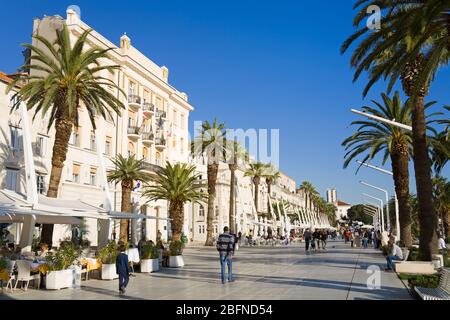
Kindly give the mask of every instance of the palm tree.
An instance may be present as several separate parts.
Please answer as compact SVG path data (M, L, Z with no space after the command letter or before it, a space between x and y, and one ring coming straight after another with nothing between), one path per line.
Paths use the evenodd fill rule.
M121 212L131 212L132 208L131 199L131 194L134 188L135 181L141 181L146 182L149 178L149 176L143 172L145 168L145 163L143 159L139 160L135 159L134 155L127 158L123 157L120 153L112 161L116 169L108 175L108 181L117 183L121 183ZM120 226L120 232L119 239L123 242L128 242L128 233L129 219L121 219Z
M369 6L374 4L382 7L387 14L382 20L381 29L374 33L367 26L358 31L347 39L340 50L344 53L355 40L363 38L359 43L351 58L351 65L356 68L354 78L355 82L363 71L369 71L369 81L363 93L364 97L374 83L383 78L389 79L388 92L392 89L397 80L401 79L402 86L412 105L412 136L414 148L413 155L418 199L421 230L420 237L420 254L422 259L431 260L432 254L437 252L437 218L432 199L431 164L428 151L428 143L426 135L425 97L428 93L430 83L440 64L448 62L449 55L447 50L442 50L444 42L436 39L440 39L439 32L447 32L448 28L427 28L424 23L433 22L429 15L425 20L418 18L430 8L422 2L412 1L393 1L359 0L355 7L365 4L354 20L355 27L360 24ZM428 2L438 5L436 0L429 0Z
M194 140L192 144L193 154L199 156L203 156L206 152L207 160L208 199L207 222L207 234L205 246L213 246L213 230L214 206L216 195L216 184L219 166L220 161L224 161L226 152L225 147L225 124L219 123L215 118L212 124L207 121L203 122L197 137Z
M174 165L167 163L166 168L161 168L155 173L157 174L149 179L154 184L146 186L143 196L148 198L148 201L167 200L169 203L169 217L171 220L171 224L173 239L175 241L181 240L182 231L184 220L184 206L186 202L196 203L200 203L207 199L206 193L200 192L205 185L202 182L199 174L195 174L196 167L192 165L182 164L178 163Z
M267 168L267 172L265 176L265 179L267 187L268 200L267 204L267 208L270 208L270 202L269 198L271 195L271 186L276 183L277 180L281 177L281 173L272 165L271 165Z
M299 188L305 192L306 202L307 207L309 202L309 209L311 210L313 209L314 197L320 194L318 192L315 188L312 183L311 183L307 181L303 181Z
M230 172L230 188L229 211L229 220L230 232L235 233L235 202L236 180L236 170L238 169L241 162L246 163L249 161L249 154L242 146L239 142L227 140L226 143L226 154L229 159L227 159L228 164Z
M249 168L245 171L244 176L251 177L252 181L254 185L254 199L255 207L258 214L259 211L259 186L261 182L261 179L266 177L268 165L264 163L260 162L254 162L256 163L251 163L249 164Z
M450 182L444 177L440 176L436 176L433 180L433 193L436 209L442 219L444 231L446 237L450 236L450 229L449 231L450 223Z
M17 83L26 82L15 95L17 101L13 108L19 108L21 101L26 101L28 110L34 109L33 121L40 112L44 116L49 115L48 131L54 125L56 131L52 157L52 167L47 196L56 198L68 149L68 144L74 125L78 126L79 111L83 105L88 112L93 129L96 130L95 113L105 118L113 112L119 114L124 105L109 89L117 89L120 93L124 92L112 81L100 75L103 71L113 72L121 67L114 65L101 65L100 60L108 58L108 50L95 47L84 50L87 43L87 38L92 30L84 31L72 46L68 29L65 24L62 29L56 31L56 39L53 43L39 35L32 36L43 48L36 45L24 44L31 52L30 58L20 70L24 71L29 70L34 72L33 76L24 72L8 86L8 91L15 87ZM41 240L51 246L52 242L53 225L43 225Z
M430 142L431 146L430 151L430 155L435 173L439 175L448 162L450 158L450 139L447 137L448 133L444 131L442 132L436 132L434 136L430 137Z
M370 160L380 153L382 153L383 159L382 163L385 164L389 158L391 163L395 188L399 204L400 233L406 246L412 246L411 225L411 210L409 204L409 160L411 152L412 140L411 133L383 122L379 122L369 119L370 120L352 122L352 125L359 125L357 132L345 140L342 145L346 147L347 152L345 156L344 168L347 168L350 162L356 157L361 154L365 154L363 162ZM411 124L411 110L409 102L402 104L399 92L396 91L392 99L385 94L381 94L383 104L373 100L371 101L376 107L364 106L363 110L368 113L380 117L391 119L396 119L397 122L409 125ZM425 109L432 106L435 102L431 102L425 105Z

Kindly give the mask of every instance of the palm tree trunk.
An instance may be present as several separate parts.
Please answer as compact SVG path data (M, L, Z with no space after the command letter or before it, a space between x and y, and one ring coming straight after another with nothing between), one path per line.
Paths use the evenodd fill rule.
M229 225L231 233L235 233L236 232L235 227L235 184L236 178L235 174L237 165L233 164L229 164L230 174L230 192L229 213Z
M255 190L254 200L255 204L256 212L258 215L259 209L259 190L260 178L256 177L253 180L255 189L254 192Z
M57 198L59 185L61 180L62 173L67 155L68 145L72 130L73 124L70 120L57 118L55 122L55 140L53 148L52 161L52 167L47 195L48 197ZM41 238L41 242L48 244L49 248L52 248L52 243L54 224L44 224L42 228Z
M446 237L450 237L450 209L446 209L443 213L443 217L442 217L444 228L445 235Z
M271 195L271 183L269 182L267 182L267 191L268 195L267 204L268 212L267 212L269 215L270 209L271 211L269 198Z
M205 246L213 246L213 226L214 212L214 208L216 193L216 183L219 165L217 163L207 164L208 193L208 199L207 222L207 236Z
M122 180L121 190L122 197L121 204L121 211L127 213L131 212L131 197L132 187L133 183L129 181L124 180L123 182ZM120 222L120 227L119 240L127 244L129 235L128 231L129 227L129 220L127 219L121 219Z
M172 240L175 241L180 241L181 239L182 230L184 221L184 204L181 202L171 202L169 206L169 215L172 220L171 222L172 234Z
M393 147L391 155L392 168L396 194L398 199L399 209L400 230L401 240L406 247L410 247L412 244L411 223L412 225L411 210L409 204L409 157L408 146L404 144L398 144Z
M411 101L412 105L412 127L413 147L414 151L413 156L415 173L418 204L418 212L420 229L419 244L420 259L427 261L431 261L432 255L437 252L437 234L438 220L433 204L431 171L431 164L428 152L428 145L426 135L426 122L424 106L424 98L428 93L428 86L424 86L420 88L418 96L415 101ZM407 96L411 97L420 73L426 59L424 55L419 55L415 60L405 66L404 70L401 76L402 84L404 90Z
M431 261L433 254L437 253L437 232L438 219L434 207L432 197L431 163L429 158L428 149L428 145L426 137L426 122L424 108L424 97L420 95L413 107L412 118L414 156L413 154L415 172L417 193L419 209L420 236L419 241L419 249L421 258L426 261Z

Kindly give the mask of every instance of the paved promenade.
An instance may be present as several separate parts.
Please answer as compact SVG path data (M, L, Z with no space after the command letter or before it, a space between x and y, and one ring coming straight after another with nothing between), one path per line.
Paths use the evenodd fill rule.
M184 253L187 266L180 269L164 269L157 273L143 274L138 273L131 279L125 296L119 296L117 289L118 281L104 281L96 280L82 281L82 289L65 289L58 291L35 290L29 289L27 293L18 289L14 294L0 295L0 299L80 299L91 300L114 299L159 299L178 300L182 299L207 300L247 299L256 300L270 299L295 300L307 299L332 300L351 300L372 299L376 300L411 299L407 289L394 273L380 272L380 289L371 289L366 286L369 275L367 271L368 266L377 266L384 271L385 260L381 253L372 249L352 248L342 242L329 241L328 250L306 255L303 245L242 248L238 251L234 264L235 282L222 285L219 278L220 268L215 248L187 248Z

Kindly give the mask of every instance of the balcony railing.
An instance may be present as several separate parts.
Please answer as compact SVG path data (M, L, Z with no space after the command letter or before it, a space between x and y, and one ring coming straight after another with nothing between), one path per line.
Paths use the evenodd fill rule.
M132 94L131 93L128 97L128 103L137 104L141 105L141 100L140 96Z
M144 162L144 170L154 172L158 172L161 168L161 167L155 164L150 163L148 162Z
M153 141L154 139L154 133L149 132L146 132L142 133L142 139L146 141Z
M160 118L166 119L166 115L167 115L165 111L160 110L156 110L156 117L158 118L162 117Z
M155 112L155 107L154 105L150 103L144 102L143 105L143 112L151 112L151 113Z
M136 126L129 126L127 132L129 133L127 134L135 135L139 135L140 133L140 127Z
M166 146L166 140L164 138L158 137L155 140L155 144L158 146Z

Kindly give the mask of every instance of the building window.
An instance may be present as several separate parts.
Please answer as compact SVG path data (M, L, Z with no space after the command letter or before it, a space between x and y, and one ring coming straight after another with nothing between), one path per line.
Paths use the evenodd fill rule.
M111 146L112 148L112 138L110 136L106 136L105 145L105 154L107 155L111 155L112 153Z
M46 156L45 155L46 147L46 140L44 137L40 136L38 136L36 142L36 155L42 157Z
M131 81L129 83L129 94L130 96L137 95L137 88L136 83L135 83Z
M96 139L95 132L93 131L91 131L90 140L90 150L95 151L96 151Z
M10 132L11 138L10 143L11 141L11 148L14 150L20 150L21 148L20 129L16 127L10 127Z
M80 165L78 164L73 164L72 173L72 182L76 183L80 183Z
M37 174L36 177L37 188L37 192L40 194L44 194L45 190L45 176L43 175Z
M185 117L182 113L180 116L180 127L183 131L185 128Z
M6 169L6 189L18 192L19 190L19 170L15 169Z
M162 166L161 154L158 152L156 154L156 163L158 166Z
M175 128L178 128L178 114L176 110L173 110L173 123Z
M92 167L91 166L90 173L90 185L95 186L97 183L97 169Z
M135 155L135 148L133 143L131 142L129 142L128 145L128 157L131 157Z
M216 225L214 225L214 233L217 234L218 232L218 226Z
M173 139L173 149L176 150L177 142L177 138L174 134Z
M199 210L199 217L204 217L205 215L205 210L203 205L200 205Z
M218 217L219 215L219 207L217 206L215 206L215 216Z
M69 143L73 146L79 147L80 145L80 127L75 127L71 135Z
M184 154L184 139L182 138L180 138L180 153L183 154Z

